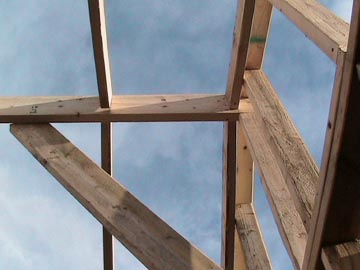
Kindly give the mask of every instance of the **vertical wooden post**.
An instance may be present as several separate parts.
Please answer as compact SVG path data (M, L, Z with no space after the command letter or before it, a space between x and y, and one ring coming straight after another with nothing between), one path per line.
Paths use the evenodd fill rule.
M112 151L112 123L107 122L105 123L101 123L101 150L102 160L101 158L102 168L111 176L113 172ZM108 232L103 226L103 254L104 270L114 270L114 241L113 237L110 232Z

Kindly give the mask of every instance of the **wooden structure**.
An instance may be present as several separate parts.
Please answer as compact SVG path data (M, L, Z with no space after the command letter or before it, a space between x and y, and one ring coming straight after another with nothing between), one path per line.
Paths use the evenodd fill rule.
M295 269L310 270L360 269L360 164L360 81L360 0L354 1L351 25L347 24L315 0L239 0L234 35L233 48L226 93L222 95L153 95L113 96L108 48L104 0L88 0L97 78L99 97L46 96L42 97L0 97L0 123L13 123L10 130L18 139L59 182L89 211L104 225L104 270L114 269L113 256L113 235L119 240L150 270L214 270L271 269L267 253L253 206L253 163L258 168L280 232ZM222 261L220 267L170 227L130 193L112 177L112 122L153 122L158 121L224 121L224 155ZM262 70L262 65L273 7L278 8L306 34L327 55L336 63L337 69L322 163L319 169L266 75ZM77 148L48 123L53 122L101 122L102 168L98 167Z

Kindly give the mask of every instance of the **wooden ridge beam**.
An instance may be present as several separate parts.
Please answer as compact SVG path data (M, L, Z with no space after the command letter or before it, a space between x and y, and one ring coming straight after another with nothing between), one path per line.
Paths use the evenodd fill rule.
M102 169L107 172L111 177L113 173L113 154L112 139L113 135L112 130L112 123L108 122L103 122L105 123L101 123L101 161ZM103 256L104 270L115 270L114 255L114 240L112 234L103 226Z
M245 113L241 115L240 122L244 129L248 143L247 145L254 159L254 161L261 174L261 180L270 203L275 220L283 241L288 252L296 269L300 269L302 265L306 243L307 233L300 217L297 211L292 197L288 189L284 178L278 165L275 161L276 159L269 144L268 140L265 136L261 128L261 120L255 117L255 113Z
M96 71L98 87L100 102L102 108L108 108L111 106L112 98L111 66L110 63L108 43L106 16L105 0L88 0L89 12L92 38L94 55Z
M155 270L171 269L178 270L209 270L222 269L212 261L157 216L123 187L120 183L105 172L49 124L13 124L10 128L12 133L49 172L112 234L128 248L147 268Z
M236 219L236 226L237 234L240 240L246 263L246 269L269 270L271 269L270 261L268 256L262 236L260 232L260 228L256 218L256 215L254 210L252 204L241 204L236 207L236 211L235 215Z
M255 0L239 0L238 3L237 15L234 32L232 54L229 72L228 75L228 80L226 94L229 103L230 109L237 109L239 105L240 96L242 87L248 48L255 5Z
M333 246L325 247L322 250L321 256L323 264L326 270L353 270L360 269L360 244L358 240L353 242L349 242Z
M345 52L347 49L347 42L349 31L349 24L340 18L322 4L315 0L269 0L274 6L282 12L307 36L326 54L336 63L339 51Z
M320 258L321 248L355 240L360 238L360 184L359 180L360 132L360 124L358 120L360 115L360 82L357 76L356 66L360 61L360 0L355 0L354 3L349 37L348 50L342 59L342 64L338 66L334 88L323 155L318 192L315 203L314 213L309 236L309 242L306 249L306 261L304 265L304 270L322 269Z
M240 105L239 110L228 110L226 99L224 95L208 94L181 94L179 95L132 95L114 96L112 104L109 109L101 108L97 97L93 96L79 97L64 96L30 97L0 97L0 123L29 123L52 122L150 122L173 121L217 121L238 120L240 111L247 111L251 110L251 106L247 99L242 100Z
M262 121L262 131L265 135L268 143L271 148L275 158L274 163L277 163L285 179L289 189L293 196L295 204L306 228L310 226L310 221L314 204L316 189L316 185L318 181L318 167L287 112L265 74L261 71L247 71L245 74L245 85L256 114Z

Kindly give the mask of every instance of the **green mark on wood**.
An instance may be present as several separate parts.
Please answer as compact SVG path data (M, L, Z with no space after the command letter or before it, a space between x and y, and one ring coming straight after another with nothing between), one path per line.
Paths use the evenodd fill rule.
M256 37L251 37L250 39L250 43L264 43L266 42L266 38L264 37L260 37L254 36Z

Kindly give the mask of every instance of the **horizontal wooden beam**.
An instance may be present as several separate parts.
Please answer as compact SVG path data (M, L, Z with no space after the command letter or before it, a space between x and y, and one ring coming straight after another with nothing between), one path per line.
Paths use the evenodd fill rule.
M110 109L101 108L97 97L77 97L61 96L33 97L0 97L0 123L29 123L52 122L148 122L171 121L219 121L238 120L240 112L251 110L251 106L248 100L242 100L239 109L233 110L228 110L226 99L224 95L204 94L192 94L188 95L134 95L114 96L112 105Z
M262 132L264 134L268 144L271 148L275 158L274 161L279 167L294 198L295 203L306 229L309 226L315 199L316 185L318 181L319 171L318 167L287 112L265 74L261 71L247 71L245 74L245 85L256 114L261 121Z
M353 242L349 242L328 247L324 247L322 250L321 256L323 264L326 270L353 270L360 269L360 244L358 240Z
M339 50L340 51L346 51L349 31L349 24L337 16L322 4L315 0L269 0L274 6L282 12L294 23L299 27L302 32L307 36L326 54L336 63Z
M49 124L27 125L11 125L11 131L14 135L59 182L112 234L148 268L156 270L170 269L179 270L212 270L221 268L180 235L137 199L116 180L109 175L91 160Z
M240 123L244 128L246 137L248 141L248 146L253 157L256 165L260 172L263 185L271 206L277 225L286 248L296 269L300 269L304 258L304 253L307 237L307 233L300 217L295 207L293 199L288 189L282 174L270 147L268 140L265 136L261 128L261 120L255 117L254 113L245 113L241 115Z
M270 262L265 246L260 230L260 229L252 204L240 204L242 205L237 205L235 214L236 222L236 228L245 257L247 269L270 270L271 268Z
M97 79L100 102L102 108L108 108L111 106L112 98L112 91L111 68L109 54L107 31L106 17L105 0L88 0L88 1L91 29L93 46Z

